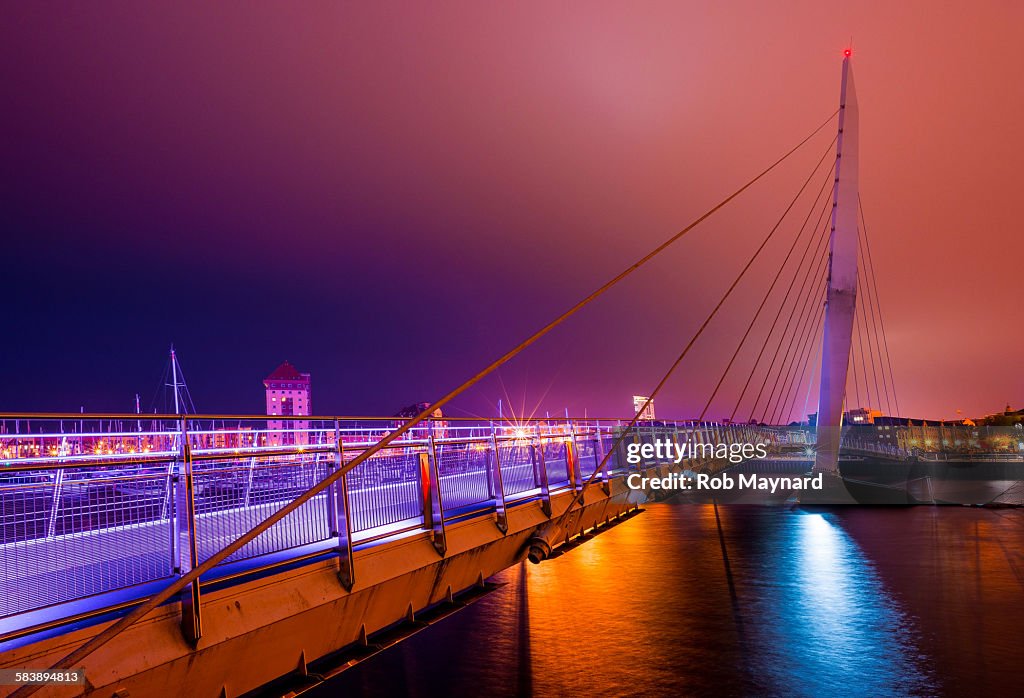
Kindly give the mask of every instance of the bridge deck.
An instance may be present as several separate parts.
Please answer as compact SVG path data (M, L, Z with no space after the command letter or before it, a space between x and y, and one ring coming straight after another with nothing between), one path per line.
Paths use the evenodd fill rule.
M100 613L145 598L179 574L209 558L328 475L340 462L349 462L389 432L387 427L310 418L302 428L271 429L241 424L231 429L199 429L176 420L131 432L98 429L95 433L64 434L64 424L40 434L0 434L0 512L0 643L38 627ZM333 488L309 501L204 576L203 584L341 548L347 540L354 546L367 546L407 532L422 532L433 515L427 498L436 498L444 524L483 514L494 517L507 505L542 498L591 476L622 431L609 423L579 420L561 423L433 425L399 441L346 473L347 501ZM762 440L779 445L774 459L808 458L807 431L740 425L668 423L639 426L623 438L634 445L657 440L730 443ZM874 444L860 432L847 448L851 454L900 460L905 454L890 445ZM630 463L622 450L609 453L604 476L655 465L651 458ZM193 514L182 494L191 491ZM187 553L194 543L197 554L194 563ZM190 444L192 458L185 458L184 443ZM437 474L426 474L424 462Z
M175 494L171 479L163 473L127 467L83 470L79 480L56 477L52 471L19 471L16 477L0 475L0 570L0 638L15 638L29 629L130 604L149 595L188 568L188 556L182 554L194 536L199 564L292 500L295 495L326 474L330 462L321 455L294 453L284 465L235 464L231 469L195 467L195 515L187 527L176 521ZM496 494L493 470L486 459L494 454L474 443L436 445L433 455L443 469L436 482L448 521L484 514L493 516L500 501L508 505L541 497L539 460L553 492L570 486L566 439L542 446L500 445L502 492ZM423 530L425 509L417 445L364 465L349 473L348 503L352 545L358 548ZM332 531L331 499L337 495L331 491L314 497L205 576L204 584L336 549L340 539ZM597 465L592 448L582 447L589 460L581 466L585 477ZM244 493L236 484L248 477Z

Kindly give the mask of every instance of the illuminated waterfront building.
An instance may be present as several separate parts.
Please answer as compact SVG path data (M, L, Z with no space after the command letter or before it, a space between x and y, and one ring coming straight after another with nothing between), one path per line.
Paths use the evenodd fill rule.
M311 414L311 381L309 372L300 372L286 360L264 379L266 395L266 415L294 416ZM308 420L268 420L269 434L267 440L268 445L300 444L307 443Z
M633 409L634 413L639 412L643 407L643 411L639 416L638 421L654 421L655 419L654 402L652 398L645 408L644 405L648 400L647 396L634 395L632 398L633 402Z

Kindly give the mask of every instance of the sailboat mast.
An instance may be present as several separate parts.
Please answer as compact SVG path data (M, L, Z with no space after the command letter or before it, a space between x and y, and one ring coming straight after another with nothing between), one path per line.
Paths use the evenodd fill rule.
M172 373L172 386L174 398L174 414L180 414L177 371L177 365L174 347L171 345L170 354Z

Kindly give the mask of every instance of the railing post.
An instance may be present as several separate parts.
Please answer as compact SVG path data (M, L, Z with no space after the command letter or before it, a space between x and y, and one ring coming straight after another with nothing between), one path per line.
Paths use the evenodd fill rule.
M244 496L244 506L249 508L251 501L251 495L254 478L256 460L256 456L250 458L249 467L247 473L246 486Z
M64 477L64 469L61 468L55 471L54 488L51 504L51 508L48 523L46 537L52 537L56 535L56 524L60 507L62 500L62 488Z
M493 495L495 503L496 523L497 527L503 534L507 533L508 527L502 475L501 471L499 450L495 427L492 421L491 426L491 438L492 450L488 457L488 463L489 483L493 484Z
M534 440L531 440L531 458L536 480L541 490L541 503L544 514L549 518L552 514L548 476L544 454L543 437L538 433Z
M192 451L187 428L187 419L182 417L179 426L179 456L176 469L176 479L174 515L174 532L178 545L175 572L180 575L186 574L198 565L198 556L195 526L195 508ZM182 611L181 626L182 632L187 642L194 646L202 635L200 603L200 587L197 579L182 589L180 598Z
M491 452L485 450L486 461L484 471L485 475L488 498L495 498L495 486L493 476L492 459ZM467 449L475 448L475 442L473 443L467 443ZM492 422L491 427L492 437L494 429ZM474 438L471 435L470 439ZM496 458L496 449L495 456Z
M339 560L338 576L342 586L350 592L354 585L354 566L352 546L350 503L347 486L347 475L342 475L340 479L333 483L328 489L327 500L329 523L332 538L336 539L336 550ZM335 419L335 449L332 473L341 469L344 465L344 447L340 430L340 420Z
M174 511L177 481L176 466L175 459L170 459L167 464L165 478L165 493L161 508L161 521L166 518L169 525L170 534L171 566L173 570L178 568L178 542Z
M702 445L710 443L714 444L710 437L708 428L705 422L698 422L699 436L699 443ZM707 459L703 456L704 452L702 449L701 456L696 462L695 466L703 469L706 470L705 464L711 459Z
M583 481L580 463L580 459L574 423L570 421L569 425L570 433L570 439L566 444L566 450L567 474L569 478L573 492L576 493L581 490Z
M443 508L441 498L436 446L433 436L434 423L431 419L428 425L428 450L419 454L420 470L420 479L423 498L424 514L424 526L431 531L431 540L436 551L443 557L447 551Z
M600 476L601 486L603 491L606 496L610 495L610 483L608 461L605 460L605 452L601 430L600 421L595 421L595 469L603 462L602 471Z

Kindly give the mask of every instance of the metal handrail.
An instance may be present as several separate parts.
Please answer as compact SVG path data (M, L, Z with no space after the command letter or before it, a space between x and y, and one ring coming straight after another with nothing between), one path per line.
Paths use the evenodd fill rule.
M376 446L389 432L375 428L365 434L338 419L320 429L279 429L273 434L295 434L312 443L208 446L211 436L227 432L191 431L192 417L183 417L174 429L147 433L167 441L158 452L42 455L0 459L0 475L11 475L0 494L53 501L49 508L29 508L0 520L0 550L12 555L27 541L93 541L127 526L143 531L180 528L202 551L210 549L203 535L226 541L249 528L259 515L295 498L332 472L330 462L344 450L338 469ZM546 504L552 492L579 487L580 468L592 473L623 428L614 421L557 419L523 422L480 420L454 428L441 418L426 422L343 474L344 497L331 488L304 505L301 535L297 545L330 541L318 536L329 534L350 544L355 533L399 523L395 517L411 512L413 493L424 491L418 453L436 462L439 510L465 516L467 506L503 512L505 504L538 497ZM718 438L744 438L756 433L766 437L778 431L768 426L681 423L643 424L632 430L641 442L658 436L683 438L716 430ZM195 512L189 515L175 503L184 443L188 443ZM343 510L341 530L321 512L325 493ZM421 523L400 530L427 530L425 509L419 504L414 516ZM559 444L575 443L575 462L570 469L564 450L557 456ZM625 471L645 465L629 466L617 451L609 471ZM72 512L85 518L84 528L75 536L73 516L62 509L78 507ZM38 440L40 434L3 434L9 440ZM106 438L110 433L98 432L55 437ZM247 560L263 554L267 548L257 546L242 555ZM870 451L895 453L891 445L868 444ZM285 539L273 543L275 553L294 545ZM60 598L25 611L55 605L78 597ZM534 451L533 461L516 452L517 446ZM261 429L232 432L264 436L268 433ZM123 588L151 582L132 578ZM136 438L139 432L119 432L128 440ZM91 487L99 496L91 500L84 494ZM447 513L432 524L443 528ZM579 449L585 439L599 445ZM262 416L261 421L276 421L276 415ZM0 617L15 615L0 608ZM399 528L378 535L394 535ZM780 438L780 449L789 445Z
M183 418L191 420L233 420L312 421L331 422L336 421L401 422L410 421L412 417L399 416L361 415L280 415L220 413L187 414L161 413L94 413L60 412L12 413L0 412L0 421L11 420L59 420L74 421L103 419L108 420L140 421L175 421ZM447 416L432 417L422 421L460 421L516 423L551 422L565 422L566 416L544 417L493 417ZM628 421L631 417L571 417L567 418L574 421ZM667 424L676 420L666 420Z
M30 498L45 495L53 501L50 511L37 515L28 510L20 516L20 534L0 528L0 552L16 555L26 543L73 545L121 530L180 529L193 546L204 528L232 515L290 499L324 474L318 474L322 457L336 453L342 440L347 458L373 448L386 433L356 435L341 431L340 419L330 428L311 430L278 430L289 434L300 433L309 441L322 436L326 442L260 446L197 446L225 433L188 430L192 417L182 418L175 429L144 432L149 442L161 442L161 450L96 454L66 453L0 459L0 474L20 475L23 479L8 482L0 492ZM447 464L455 470L441 470L441 480L480 472L482 484L488 457L498 458L495 449L568 441L570 436L562 419L555 423L551 434L543 423L515 424L515 433L504 433L507 423L495 421L473 427L448 429L455 437L421 438L419 429L390 444L345 477L353 486L356 507L366 493L408 486L420 491L422 474L411 475L410 456L426 451L435 460L442 448L465 454ZM110 441L112 449L139 437L141 433L100 431L70 434L6 434L7 441L73 440L77 449L79 437L86 442ZM506 491L497 477L497 485L488 482L486 493L456 495L456 500L483 506L504 506ZM250 505L248 489L254 472L265 478L285 478L267 482L272 489L259 491ZM93 502L86 499L73 505L67 499L87 490L110 487L116 489ZM198 508L181 504L180 497L186 484L195 497L205 489L214 500L197 500ZM578 428L580 434L610 433L616 427L611 423L601 426L589 420ZM514 460L502 465L507 477L520 478L524 464ZM218 500L218 488L243 486L247 487L244 502L236 492ZM77 596L29 606L15 614L68 602ZM177 564L179 545L174 544L169 565L180 574L187 570ZM185 456L194 467L183 471L181 444L192 444ZM351 541L353 512L346 512L348 530L338 534ZM447 427L438 421L422 428L442 434ZM389 521L371 511L368 525ZM400 530L424 529L426 520L421 515L420 523ZM129 580L128 587L151 582L149 578ZM266 435L263 429L236 433ZM87 520L85 524L66 523L78 517ZM507 497L509 502L525 496L521 493ZM0 612L0 618L12 615L8 609ZM263 421L274 421L274 416L260 416ZM568 484L551 483L555 490ZM64 475L78 472L70 481ZM374 536L394 535L394 530ZM234 462L237 466L213 467ZM51 522L44 527L41 515ZM439 489L438 498L448 498ZM72 514L63 509L77 507ZM372 499L363 505L374 507Z

